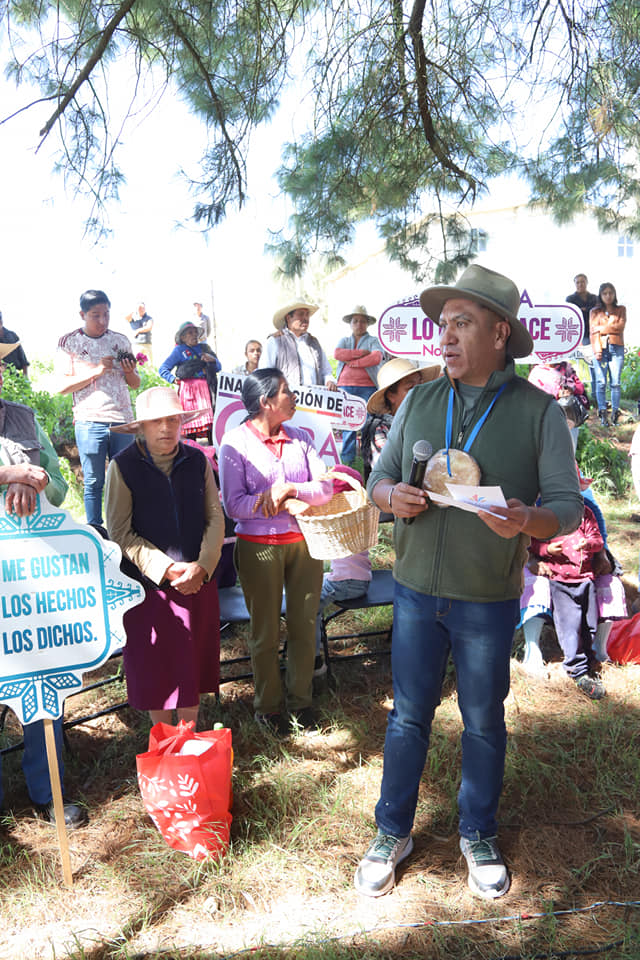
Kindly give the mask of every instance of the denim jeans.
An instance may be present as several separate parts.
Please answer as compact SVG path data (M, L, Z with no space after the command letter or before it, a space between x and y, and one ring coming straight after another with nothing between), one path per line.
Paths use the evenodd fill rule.
M620 385L621 373L624 362L624 345L608 344L608 360L606 353L602 360L594 360L594 368L596 383L596 396L598 411L606 409L606 388L607 370L609 375L611 391L611 401L612 413L616 412L620 405Z
M34 804L41 805L48 804L53 799L49 774L43 720L23 725L24 751L22 765L30 799ZM53 721L54 735L61 781L63 777L64 770L62 756L63 735L63 719L61 717ZM0 808L3 803L3 792L1 778L1 766L2 760L0 756Z
M84 477L84 501L87 523L102 525L102 498L105 476L106 458L111 459L118 453L125 449L134 439L132 435L112 433L109 427L120 425L91 421L75 421L75 435Z
M422 594L396 583L395 588L392 654L394 706L388 718L380 799L376 807L376 822L381 831L397 836L407 836L412 829L417 803L419 786L426 759L433 716L438 705L448 657L451 652L456 671L458 704L464 725L462 737L462 776L458 799L460 835L470 839L494 836L497 830L496 814L503 781L506 740L504 705L510 682L510 655L514 631L519 615L519 599L485 603L446 599Z
M367 594L370 581L356 579L328 580L328 574L324 574L319 606L316 622L316 656L322 653L321 628L321 622L324 609L328 604L338 600L348 600L360 598Z
M355 460L356 454L356 444L358 431L343 431L342 436L341 461L344 464L351 464ZM373 394L376 390L375 385L369 386L346 386L342 388L348 393L358 397L362 399L366 402Z

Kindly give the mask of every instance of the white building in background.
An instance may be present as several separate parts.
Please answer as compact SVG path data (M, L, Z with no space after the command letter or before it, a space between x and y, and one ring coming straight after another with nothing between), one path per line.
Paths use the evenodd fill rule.
M626 305L628 317L626 343L640 346L640 242L628 236L601 232L593 216L581 215L568 225L557 226L545 210L522 203L511 206L496 206L487 202L466 215L477 257L476 262L505 274L516 282L521 291L526 289L532 301L541 304L560 304L574 289L573 277L578 273L587 274L589 291L597 294L599 285L610 281L616 288L619 302ZM378 317L390 306L417 294L426 284L419 284L397 264L390 261L382 243L366 257L330 274L325 281L329 320L327 336L345 336L345 325L340 323L341 316L360 302Z

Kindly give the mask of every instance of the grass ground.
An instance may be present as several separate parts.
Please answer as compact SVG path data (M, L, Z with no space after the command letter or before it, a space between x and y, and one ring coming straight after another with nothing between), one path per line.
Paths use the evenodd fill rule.
M500 807L501 845L514 877L510 894L493 904L472 898L457 843L456 812L461 730L453 676L449 674L436 720L416 818L415 849L391 894L378 900L361 899L352 887L353 872L374 831L373 812L380 782L385 724L392 694L388 656L336 660L337 690L319 693L322 733L277 741L253 724L249 682L225 683L220 704L210 697L204 704L203 728L221 720L233 730L235 758L232 845L223 862L198 864L167 847L142 808L135 776L135 754L147 748L148 720L130 708L70 729L66 779L68 796L88 805L90 825L70 835L74 889L63 888L55 832L31 817L16 753L5 759L5 792L15 812L0 823L0 957L7 960L102 960L227 958L249 952L260 960L380 958L569 958L599 953L624 960L640 958L640 667L604 665L608 697L600 703L589 702L564 677L557 653L547 682L528 677L514 659L512 687L506 705L509 739L504 790ZM632 497L603 500L613 551L624 562L629 599L635 598L638 526L631 522ZM68 700L69 717L125 699L123 682ZM244 632L223 637L223 659L246 650ZM368 613L367 628L389 626L388 610ZM344 640L335 653L367 652L360 642ZM9 718L2 742L12 742L19 733ZM389 546L383 542L377 553L378 566L389 562Z

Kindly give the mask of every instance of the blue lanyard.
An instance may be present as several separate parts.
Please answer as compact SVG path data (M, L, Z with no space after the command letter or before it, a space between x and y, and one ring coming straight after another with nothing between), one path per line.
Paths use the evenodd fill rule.
M508 384L506 382L497 392L487 409L475 425L463 448L463 452L468 452L485 422L497 400ZM447 469L448 475L452 477L449 452L452 440L452 425L454 398L455 392L452 386L450 390L447 409L446 432L446 447Z

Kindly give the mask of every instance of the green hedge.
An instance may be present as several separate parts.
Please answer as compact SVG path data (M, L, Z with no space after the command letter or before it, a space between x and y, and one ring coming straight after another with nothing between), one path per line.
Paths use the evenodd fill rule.
M629 400L636 400L640 399L640 350L636 347L630 347L625 349L625 360L621 375L621 393L623 398Z
M576 459L584 475L593 479L596 491L606 495L620 497L626 495L631 484L631 475L629 459L625 452L617 447L608 439L596 439L586 426L580 430L576 454Z
M4 399L24 404L32 408L42 428L55 445L61 442L74 442L74 438L71 396L66 396L56 393L52 394L45 390L36 389L31 381L27 379L10 364L4 369L2 395ZM52 366L37 361L30 366L30 374L38 378L51 373Z
M37 388L37 382L43 378L50 378L53 373L53 364L36 361L29 367L32 380L28 380L10 365L4 369L2 395L7 400L22 403L32 408L41 426L55 445L75 442L71 394L64 395ZM141 383L139 389L131 391L132 403L140 392L154 386L168 386L167 382L160 376L155 368L146 365L138 367Z

